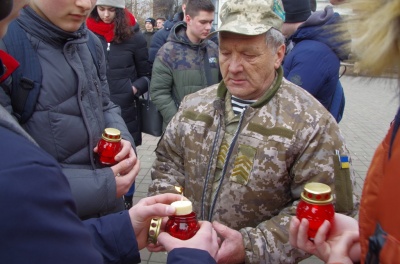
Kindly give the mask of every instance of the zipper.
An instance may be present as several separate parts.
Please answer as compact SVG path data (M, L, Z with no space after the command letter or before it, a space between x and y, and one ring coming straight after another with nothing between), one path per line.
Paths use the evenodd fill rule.
M222 124L221 119L221 115L219 115L220 120L218 124L218 127L216 132L216 136L214 140L210 157L209 164L208 162L206 177L204 185L203 190L201 201L201 210L200 219L204 219L205 215L204 216L205 208L205 199L208 182L210 177L210 173L213 161L213 159L212 157L214 157L216 149L216 145L219 139L219 137L221 130Z
M248 108L247 106L243 112L242 112L237 129L236 130L228 151L223 168L221 173L221 177L217 188L213 195L210 209L209 214L208 221L212 222L211 221L213 212L216 204L217 198L217 196L221 188L226 172L229 160L238 137L241 126L243 122L244 117L243 119L245 113Z

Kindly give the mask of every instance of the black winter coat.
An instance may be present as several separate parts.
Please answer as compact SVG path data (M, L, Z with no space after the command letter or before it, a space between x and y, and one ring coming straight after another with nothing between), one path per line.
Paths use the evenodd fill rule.
M134 34L131 38L121 43L108 43L103 36L97 35L101 41L105 51L107 66L107 78L110 90L110 100L121 107L121 114L137 146L141 145L142 140L141 131L141 123L139 105L139 97L148 91L151 73L151 67L148 61L148 52L146 40L140 31L138 23L133 28ZM136 87L138 91L134 96L132 86Z

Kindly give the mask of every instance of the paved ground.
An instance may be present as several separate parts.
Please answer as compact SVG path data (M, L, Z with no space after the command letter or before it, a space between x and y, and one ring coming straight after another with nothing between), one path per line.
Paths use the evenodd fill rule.
M389 125L395 114L399 103L399 99L396 80L383 78L371 79L363 77L355 77L343 76L342 81L346 96L346 106L344 116L340 123L340 127L346 139L347 144L352 156L353 164L357 178L357 192L361 193L363 183L366 172L375 149L385 135ZM151 182L150 173L150 168L155 158L154 151L159 138L154 137L144 134L143 145L138 147L138 151L142 169L136 181L135 201L146 196L148 184ZM150 253L146 250L141 250L142 263L153 264L166 263L166 253ZM314 257L301 262L304 264L317 263L323 263Z

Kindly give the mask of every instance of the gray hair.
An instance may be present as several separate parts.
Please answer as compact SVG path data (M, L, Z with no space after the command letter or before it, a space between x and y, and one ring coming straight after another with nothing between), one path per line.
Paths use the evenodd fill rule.
M273 49L275 53L276 51L277 53L278 48L285 43L285 38L283 34L278 30L274 28L272 28L266 32L266 40L267 46Z

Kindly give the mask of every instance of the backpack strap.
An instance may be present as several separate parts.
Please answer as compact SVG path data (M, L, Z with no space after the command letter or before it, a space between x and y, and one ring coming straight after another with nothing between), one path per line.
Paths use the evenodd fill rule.
M37 55L33 47L24 30L19 25L17 21L13 21L9 26L8 32L3 39L5 45L8 53L20 63L20 67L16 69L12 75L11 98L13 113L17 119L21 124L25 123L31 116L33 114L40 91L42 79L42 75L41 66Z
M42 72L40 62L36 52L25 32L19 25L17 21L13 21L9 26L8 32L3 39L4 44L8 54L15 58L20 63L20 67L13 72L12 77L12 84L10 90L10 94L13 111L13 115L16 117L20 124L26 123L32 115L35 109L37 101L39 96L42 83ZM95 36L92 32L88 31L89 39L87 44L95 65L99 79L100 77L100 67L101 63L98 59Z
M94 63L96 67L97 73L100 79L100 68L101 64L98 58L98 55L96 47L96 43L95 38L97 38L97 36L95 36L95 34L88 30L88 36L89 36L87 44L92 57Z

